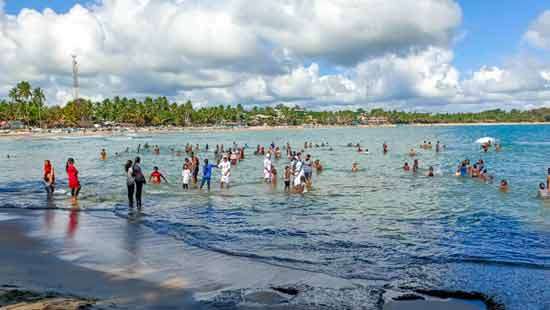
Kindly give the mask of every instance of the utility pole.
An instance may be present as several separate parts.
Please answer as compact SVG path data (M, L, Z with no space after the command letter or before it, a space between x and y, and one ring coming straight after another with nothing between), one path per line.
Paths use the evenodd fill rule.
M73 81L73 93L74 99L76 102L79 98L79 89L78 70L78 63L76 59L77 57L77 55L72 55L73 61L72 61Z

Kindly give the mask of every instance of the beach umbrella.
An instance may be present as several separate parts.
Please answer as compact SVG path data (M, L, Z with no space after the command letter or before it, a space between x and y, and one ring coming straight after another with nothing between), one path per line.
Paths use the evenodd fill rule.
M496 140L494 138L490 137L482 137L475 141L475 143L480 144L494 144Z

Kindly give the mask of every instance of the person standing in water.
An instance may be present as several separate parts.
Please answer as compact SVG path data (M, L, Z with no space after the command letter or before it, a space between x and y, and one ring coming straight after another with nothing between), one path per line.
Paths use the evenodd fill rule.
M419 163L418 159L415 159L413 162L412 172L413 171L415 174L419 169Z
M132 165L133 167L133 162L130 160L128 160L125 166L125 170L127 179L127 191L129 204L129 208L133 208L134 206L134 202L135 182L134 175Z
M264 180L267 184L268 183L271 181L272 177L271 172L272 162L270 158L270 154L269 153L265 156L263 168L264 170Z
M546 186L547 190L550 191L550 168L548 168L548 173L547 177Z
M102 149L101 153L100 154L100 159L103 161L107 160L107 153L105 149Z
M140 165L141 161L140 157L136 157L134 163L132 167L133 172L133 176L135 180L135 195L137 207L140 209L142 208L142 192L144 184L146 184L146 179L143 173Z
M228 160L227 156L224 156L221 163L219 164L218 168L222 169L221 170L221 175L220 186L221 188L228 187L229 185L229 180L231 173L231 165L232 165Z
M51 160L45 160L44 164L43 173L43 179L48 198L51 198L55 190L55 174L54 169L50 161Z
M291 177L292 173L290 168L289 166L285 166L284 175L284 190L287 192L291 191L290 190Z
M208 191L210 191L211 185L212 168L217 168L217 165L209 164L209 163L208 159L204 159L203 172L202 181L201 179L200 189L202 190L203 187L206 183Z
M72 201L75 202L77 201L79 193L81 189L81 185L80 184L78 175L79 173L76 167L75 166L75 162L73 158L69 158L67 161L66 166L66 172L68 176L68 181L71 192Z
M182 186L184 190L188 190L189 188L189 183L192 174L188 163L186 162L183 167L182 174Z

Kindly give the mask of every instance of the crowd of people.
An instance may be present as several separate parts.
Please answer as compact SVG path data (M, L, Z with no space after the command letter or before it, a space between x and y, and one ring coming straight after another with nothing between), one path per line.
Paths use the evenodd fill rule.
M333 148L326 142L315 144L305 141L303 149L297 151L293 149L289 143L281 147L272 142L268 147L257 145L253 155L263 158L263 182L276 187L279 177L284 183L284 191L291 193L307 193L313 187L313 171L319 173L323 171L323 166L318 158L314 160L310 154L306 154L305 150L315 148ZM245 159L245 151L249 145L240 146L234 142L232 146L226 149L224 145L216 145L213 152L215 163L211 163L207 157L203 159L202 164L197 154L202 151L209 152L210 148L207 143L202 150L199 145L186 144L182 151L172 147L168 150L175 156L189 156L184 159L181 171L181 185L183 190L197 189L202 190L205 186L209 192L214 169L219 169L220 175L219 184L222 189L229 188L232 169ZM143 188L146 183L157 184L170 182L156 165L147 179L141 167L141 159L138 155L134 160L128 160L124 167L125 171L129 206L141 208ZM469 159L462 160L456 170L455 175L459 177L471 177L487 182L493 181L494 176L490 175L482 158L472 165ZM77 201L81 188L79 173L73 158L69 158L66 163L65 170L67 175L71 198L73 202ZM56 178L52 163L46 159L43 170L43 179L48 197L52 197L55 190ZM413 160L412 167L406 161L402 168L404 172L419 173L420 166L416 151L412 149L407 153ZM539 183L539 195L544 198L550 198L550 168L548 168L547 183ZM155 155L160 155L161 150L158 145L151 146L147 144L137 146L137 154L151 152ZM274 161L282 159L284 150L288 162L280 176L277 170ZM359 143L349 143L347 147L356 148L359 153L368 153L368 149L363 149ZM508 180L502 179L499 184L499 189L504 192L509 190ZM424 150L430 150L434 148L431 141L424 141L419 147ZM108 159L107 150L102 148L99 159L104 161ZM431 166L427 169L426 176L435 177L435 167ZM446 147L438 141L435 145L435 152L441 152ZM358 162L352 162L351 173L360 171ZM382 154L388 154L389 150L388 144L384 142L382 146ZM482 144L481 148L485 153L490 144ZM500 151L500 145L494 144L495 150ZM119 157L122 153L115 153L115 157ZM130 153L129 148L126 148L125 153ZM199 174L202 171L199 181Z

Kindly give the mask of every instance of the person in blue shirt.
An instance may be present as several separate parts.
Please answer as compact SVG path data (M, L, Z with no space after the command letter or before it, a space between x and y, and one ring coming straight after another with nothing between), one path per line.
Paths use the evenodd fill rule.
M217 165L209 164L209 163L208 159L204 159L203 172L203 174L200 187L201 190L206 183L207 185L208 191L210 191L211 185L211 183L212 169L218 167Z

